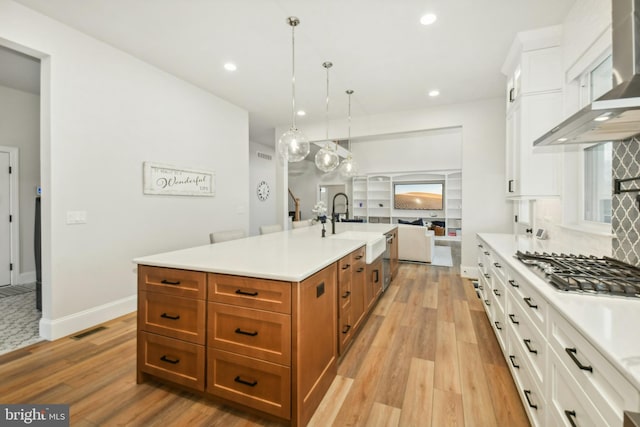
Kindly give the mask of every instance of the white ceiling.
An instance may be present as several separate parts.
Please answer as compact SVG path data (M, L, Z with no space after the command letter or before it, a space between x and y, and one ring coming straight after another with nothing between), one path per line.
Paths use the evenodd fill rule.
M129 53L207 90L249 111L251 141L273 145L274 127L291 122L291 27L285 23L288 16L296 16L302 21L296 29L296 95L298 107L307 111L307 117L297 119L298 127L304 130L304 123L324 120L326 83L323 62L332 60L330 106L332 120L347 116L347 89L353 89L352 116L356 117L503 96L504 79L499 70L517 31L561 23L575 0L28 0L16 1ZM428 27L422 26L418 19L426 12L436 12L439 21ZM239 67L233 74L225 71L222 64L231 60ZM439 98L429 98L425 93L434 87L441 91Z

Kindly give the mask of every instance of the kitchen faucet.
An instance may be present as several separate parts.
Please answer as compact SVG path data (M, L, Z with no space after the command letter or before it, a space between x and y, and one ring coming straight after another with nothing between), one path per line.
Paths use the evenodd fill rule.
M344 196L346 203L346 219L348 219L349 215L348 204L349 206L349 201L348 197L345 193L339 192L334 195L332 202L332 212L331 216L332 230L332 234L336 234L335 231L336 214L335 213L335 201L337 197L341 195Z

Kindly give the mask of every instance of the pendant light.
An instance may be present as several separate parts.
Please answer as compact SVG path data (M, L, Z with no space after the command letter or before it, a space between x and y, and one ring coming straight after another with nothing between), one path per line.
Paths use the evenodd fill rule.
M326 69L326 84L327 88L325 117L326 131L325 137L326 141L326 145L317 152L315 156L315 163L318 168L324 172L330 172L336 169L340 163L340 159L335 148L335 142L333 148L329 137L329 70L333 64L327 61L321 65Z
M357 175L358 171L358 167L357 162L354 161L352 157L351 144L351 95L355 92L352 90L348 90L345 92L349 95L348 114L348 154L346 158L340 165L340 173L343 177L347 178L351 178Z
M278 150L284 159L290 162L297 162L302 160L310 153L310 145L308 139L301 131L296 128L295 119L295 32L295 28L300 22L298 18L293 16L287 18L287 23L292 27L292 124L289 130L282 134L278 141Z

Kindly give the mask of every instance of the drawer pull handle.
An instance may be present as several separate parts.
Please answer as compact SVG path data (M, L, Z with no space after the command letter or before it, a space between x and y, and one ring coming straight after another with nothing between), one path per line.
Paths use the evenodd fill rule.
M345 327L342 331L343 335L344 334L348 333L349 329L350 331L351 325L345 325Z
M359 260L364 256L362 255L358 255L354 258L357 260Z
M236 294L248 296L258 296L258 292L257 291L251 292L242 291L241 289L237 289L235 292Z
M532 353L536 354L538 353L537 350L531 348L530 344L531 342L532 341L528 339L524 339L523 341L529 352Z
M516 280L510 279L512 280L508 280L508 282L511 286L515 288L519 288L519 285L514 281Z
M164 355L159 359L162 361L172 364L178 364L180 360L181 359L175 358L171 358L165 355Z
M258 383L256 380L250 381L243 380L240 376L236 376L234 380L235 382L246 385L251 387L255 387Z
M359 273L364 271L364 267L361 267L357 269L356 272Z
M484 273L484 277L487 279L490 279L490 275L488 273Z
M179 285L182 283L179 281L172 281L164 279L160 282L163 284L172 285Z
M496 268L501 268L501 265L497 262L495 262L494 265Z
M177 315L173 315L166 313L162 313L160 317L172 320L178 320L180 319L180 315L176 314Z
M570 357L573 361L579 368L579 369L588 371L593 373L593 369L592 366L588 366L584 365L578 360L576 356L577 354L577 349L575 348L565 348L565 350Z
M496 327L496 329L501 330L502 330L502 327L500 327L500 323L497 321L494 322L494 323Z
M478 265L479 267L484 268L484 267L483 263L479 262Z
M573 427L577 427L577 425L574 420L574 418L578 418L576 417L576 413L575 411L571 411L565 410L564 412L566 417L571 425Z
M529 297L522 298L530 308L536 309L539 307L535 304L532 304L531 302L531 298Z
M377 269L373 271L374 280L373 278L374 283L378 283L379 281L379 270Z
M488 299L485 299L484 301L487 306L490 306L491 305Z
M532 408L537 410L538 406L531 403L530 397L531 391L529 390L524 390L525 397L529 406Z
M237 334L241 334L251 336L256 336L258 335L258 331L255 331L251 332L245 331L239 328L236 328L235 333Z
M515 360L515 355L510 355L509 358L513 367L517 369L519 369L520 366L515 364L514 358Z
M490 256L490 253L487 251L486 251L483 253L487 256Z
M345 294L342 295L342 298L347 298L349 297L351 293L350 291L346 291Z
M342 266L342 270L346 270L346 269L350 268L350 264L346 263L348 264L344 264L346 265Z
M509 314L509 317L513 324L514 324L518 325L519 323L520 322L514 319L515 315L513 314Z
M480 248L483 248L483 245L482 244L478 244L479 249Z
M498 297L502 296L501 295L500 292L496 289L493 289L493 293Z

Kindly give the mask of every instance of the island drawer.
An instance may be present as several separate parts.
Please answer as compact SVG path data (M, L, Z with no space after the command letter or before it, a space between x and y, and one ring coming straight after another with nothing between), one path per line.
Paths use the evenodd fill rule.
M291 419L291 373L288 367L220 350L209 349L207 359L207 392L212 394L285 419Z
M208 311L208 326L207 343L209 347L225 350L260 359L289 366L291 361L291 319L289 315L278 313L239 307L224 304L209 302Z
M362 247L357 249L350 254L353 258L352 260L354 264L364 264L366 261L365 254L366 256L366 248L367 247L363 246Z
M158 293L140 291L138 298L138 316L139 326L143 330L203 345L205 344L206 319L206 301L172 296Z
M291 314L291 283L287 282L263 279L217 274L210 273L208 279L208 299L211 301L252 308L278 312L287 314Z
M186 270L175 269L160 267L154 267L143 265L138 265L138 289L144 291L149 291L178 296L202 299L206 299L206 273Z
M140 331L138 335L138 370L200 391L204 391L205 377L205 346L199 345Z

